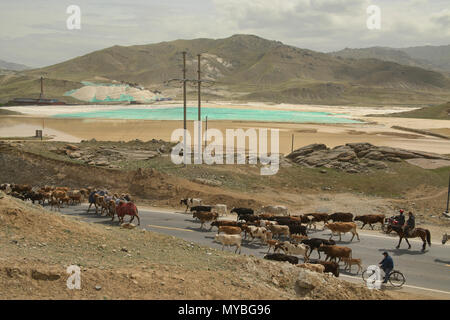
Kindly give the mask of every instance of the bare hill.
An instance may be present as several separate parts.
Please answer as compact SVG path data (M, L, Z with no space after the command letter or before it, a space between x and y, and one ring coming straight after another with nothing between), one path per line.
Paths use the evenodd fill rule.
M445 102L450 86L450 80L441 73L423 69L413 64L403 65L393 62L374 59L349 59L286 45L278 41L273 41L250 35L236 35L223 39L207 39L179 40L154 44L124 47L116 46L101 50L51 66L26 72L24 76L30 81L45 73L47 77L56 81L66 80L66 87L74 88L79 81L97 79L123 81L137 83L149 88L169 89L162 84L168 79L181 77L182 60L181 53L186 50L188 59L187 66L189 78L196 78L196 65L197 53L202 53L203 77L217 82L214 88L204 91L205 97L297 103L307 103L311 102L335 104L340 103L413 103ZM13 91L17 93L24 91L24 83L19 84L19 78L10 78L2 81L10 93ZM58 88L52 91L59 97L62 90ZM0 89L0 99L6 95L5 90ZM228 95L221 94L229 91Z

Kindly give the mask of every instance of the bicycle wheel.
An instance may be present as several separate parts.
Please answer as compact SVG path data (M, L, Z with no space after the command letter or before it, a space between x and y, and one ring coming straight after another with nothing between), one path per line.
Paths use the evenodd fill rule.
M367 271L369 270L364 270L366 271L362 272L362 278L365 283L367 283L367 279L374 273L372 272Z
M404 276L401 272L397 271L393 271L389 276L389 281L393 287L400 287L404 284L406 280Z

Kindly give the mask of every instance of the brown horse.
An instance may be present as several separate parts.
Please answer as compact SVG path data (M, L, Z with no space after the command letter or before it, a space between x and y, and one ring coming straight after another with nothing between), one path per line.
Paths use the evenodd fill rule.
M398 235L400 239L398 244L396 248L399 249L402 240L404 237L409 247L408 249L412 248L411 247L410 242L409 244L408 238L412 238L419 237L421 238L423 242L422 251L425 251L427 241L429 246L431 246L431 235L429 230L427 229L420 228L416 228L412 231L410 235L406 236L402 227L398 226L388 225L387 230L389 233L391 230L395 231Z

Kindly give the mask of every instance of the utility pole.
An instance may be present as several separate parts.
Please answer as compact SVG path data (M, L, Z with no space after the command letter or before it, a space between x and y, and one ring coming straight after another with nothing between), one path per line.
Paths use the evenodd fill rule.
M449 216L449 212L450 196L450 174L449 177L449 181L448 192L447 201L446 212L445 210L444 215Z
M186 110L187 106L186 97L186 59L186 51L184 51L183 54L183 98L184 116L184 130L188 129L187 128L186 123Z
M40 79L40 85L41 89L40 91L40 95L39 99L43 99L44 98L43 83L43 76L41 76Z
M197 79L186 79L186 56L187 52L183 50L183 78L181 79L176 78L165 81L165 84L168 85L171 83L177 83L177 87L181 81L183 86L183 117L184 139L184 145L183 158L186 167L187 161L186 143L187 121L187 96L186 87L188 82L190 83L197 84L198 94L198 107L199 135L198 144L199 152L198 156L201 156L200 152L202 145L202 141L200 132L201 122L201 84L204 83L212 85L215 81L205 80L201 80L201 54L197 54L198 60L198 75Z
M201 121L201 54L196 55L198 56L198 121Z
M186 148L187 146L186 142L187 118L186 120L187 115L187 111L186 90L186 51L183 51L183 110L184 114L183 119L184 135L183 144L184 142L183 152L184 166L186 167L187 163L186 158L187 160L187 152Z

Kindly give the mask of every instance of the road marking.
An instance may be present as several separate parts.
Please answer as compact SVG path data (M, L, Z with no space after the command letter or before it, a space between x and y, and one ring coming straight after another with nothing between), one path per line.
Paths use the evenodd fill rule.
M184 229L183 228L169 227L153 225L148 225L149 227L165 229L174 230L190 232L194 232L194 230Z
M421 287L409 285L407 285L406 284L402 286L405 287L422 290L445 294L450 295L450 292L446 291L439 290L435 289ZM341 276L350 278L362 281L362 277L349 276L347 275L341 274Z

